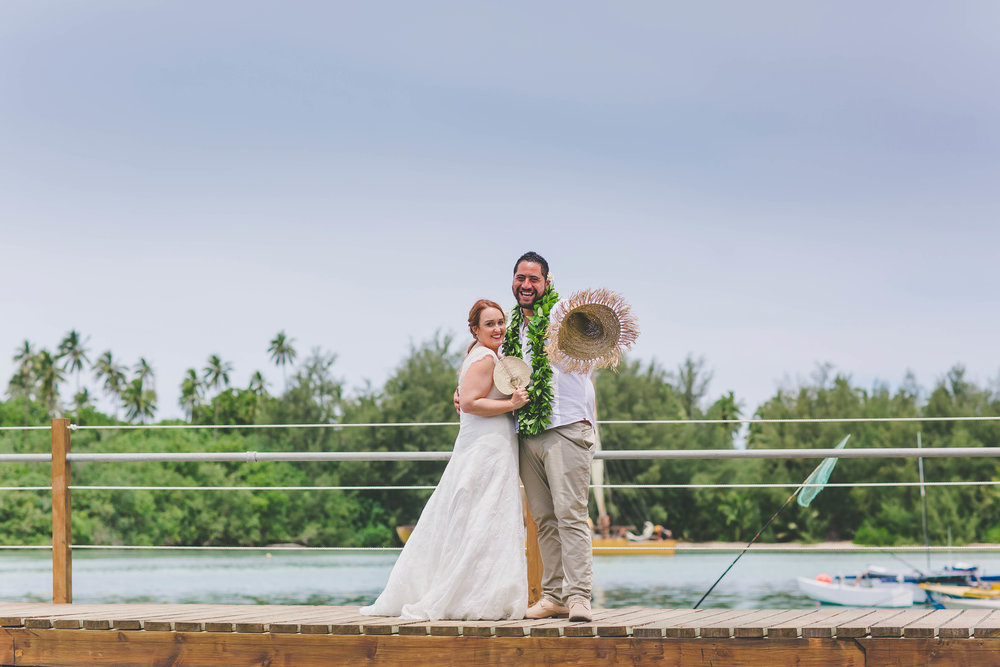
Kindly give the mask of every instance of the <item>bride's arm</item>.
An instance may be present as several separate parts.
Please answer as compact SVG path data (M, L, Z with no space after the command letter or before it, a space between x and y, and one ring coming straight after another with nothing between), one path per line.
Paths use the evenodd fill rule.
M510 398L502 399L494 399L486 398L493 385L493 377L494 361L492 357L488 356L471 364L466 373L463 380L459 400L462 412L484 417L494 416L509 412L521 407L527 403L527 393L525 389L517 389Z

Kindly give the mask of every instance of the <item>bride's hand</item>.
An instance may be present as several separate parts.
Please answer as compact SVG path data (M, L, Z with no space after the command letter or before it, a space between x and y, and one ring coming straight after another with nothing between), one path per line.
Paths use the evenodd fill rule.
M512 408L516 410L522 407L528 403L528 397L527 390L523 388L519 388L514 391L511 397Z

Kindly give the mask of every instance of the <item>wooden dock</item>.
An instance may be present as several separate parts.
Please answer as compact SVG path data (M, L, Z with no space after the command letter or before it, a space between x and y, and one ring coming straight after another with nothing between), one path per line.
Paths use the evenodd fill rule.
M571 623L565 620L517 621L455 621L421 622L358 615L358 607L177 604L61 604L0 602L0 665L198 665L307 667L340 664L414 665L423 664L555 664L605 665L655 663L667 665L930 665L1000 665L1000 611L915 608L896 610L821 608L802 610L655 609L635 607L597 610L592 623Z

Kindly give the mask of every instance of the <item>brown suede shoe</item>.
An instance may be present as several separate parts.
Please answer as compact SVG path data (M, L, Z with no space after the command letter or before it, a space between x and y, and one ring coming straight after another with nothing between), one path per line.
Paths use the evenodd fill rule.
M543 596L539 601L526 610L525 619L540 619L554 617L564 617L568 615L568 608L553 601Z
M568 601L569 615L570 622L589 622L593 620L590 602L588 599L581 597L573 597Z

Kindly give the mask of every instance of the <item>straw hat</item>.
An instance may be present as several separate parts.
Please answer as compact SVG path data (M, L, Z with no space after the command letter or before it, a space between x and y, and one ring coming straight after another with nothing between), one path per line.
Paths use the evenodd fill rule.
M578 291L554 310L550 321L546 351L550 360L564 371L586 373L598 368L617 366L626 350L631 348L639 333L638 322L631 313L631 308L621 295L606 289Z
M506 395L511 395L517 388L526 388L530 383L532 369L522 358L510 356L500 358L495 365L493 375L494 383L500 392Z

